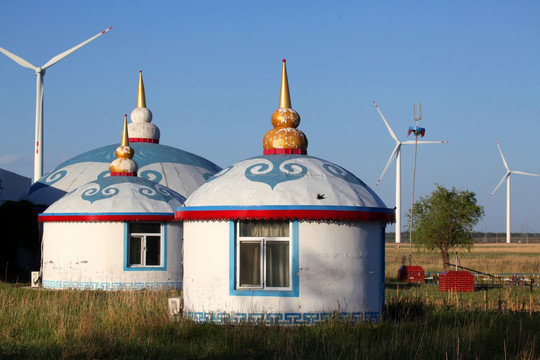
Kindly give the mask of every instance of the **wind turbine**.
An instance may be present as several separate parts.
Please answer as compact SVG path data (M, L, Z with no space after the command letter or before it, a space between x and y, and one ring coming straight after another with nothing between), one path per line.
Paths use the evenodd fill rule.
M377 104L373 101L375 106L386 126L391 136L396 141L396 145L384 169L377 182L376 186L379 185L384 175L394 158L396 158L396 201L396 221L395 242L400 244L401 240L401 146L404 145L425 144L434 143L448 143L448 141L418 141L414 140L400 141L391 127L383 115Z
M511 207L510 174L516 174L532 176L540 177L540 175L528 173L520 171L510 170L510 169L499 144L498 140L495 141L497 145L503 161L505 167L507 171L498 184L489 196L488 200L493 196L498 189L505 180L507 181L507 198L506 221L506 231L507 229L506 238L506 243L511 243L511 215L510 211Z
M74 47L52 58L41 67L35 66L27 61L1 47L0 46L0 51L21 66L34 70L37 77L36 86L36 113L35 136L34 170L33 182L39 181L43 174L43 96L43 78L45 74L45 70L58 62L88 43L112 29L112 26Z

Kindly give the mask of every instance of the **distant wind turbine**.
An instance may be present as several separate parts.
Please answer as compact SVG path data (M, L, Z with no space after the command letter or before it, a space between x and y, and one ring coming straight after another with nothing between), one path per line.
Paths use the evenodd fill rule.
M83 46L112 29L112 26L74 47L52 58L41 67L35 66L27 61L12 53L0 47L0 51L17 63L22 66L31 69L35 71L37 77L36 88L36 113L35 136L34 170L33 182L39 181L43 174L43 96L43 78L45 74L45 70L58 62Z
M395 141L396 145L384 169L377 182L376 186L379 185L384 175L394 158L396 158L396 201L396 221L395 242L400 244L401 240L401 146L404 145L425 144L434 143L448 143L448 141L423 141L409 140L401 142L396 135L383 115L377 104L373 101L375 106L386 126L390 134Z
M506 229L506 243L511 243L511 211L510 213L511 205L511 195L510 174L516 174L532 176L540 177L540 175L528 173L520 171L510 170L510 169L499 144L498 140L495 141L497 145L503 161L505 167L507 171L498 184L489 196L488 200L492 197L505 180L507 181L507 194Z

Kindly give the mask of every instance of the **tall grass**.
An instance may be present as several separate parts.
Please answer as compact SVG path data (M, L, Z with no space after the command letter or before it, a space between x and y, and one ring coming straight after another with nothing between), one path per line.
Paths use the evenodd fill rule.
M51 359L65 358L74 359L160 359L165 358L188 359L238 358L297 359L497 359L537 359L540 355L540 315L538 291L532 293L534 312L520 308L519 303L529 301L530 295L528 288L500 289L489 290L487 312L483 292L460 294L439 293L435 286L414 287L392 286L387 289L387 317L378 324L353 324L342 321L330 321L321 325L291 327L247 325L231 326L197 325L183 319L174 320L168 316L167 297L179 295L177 291L133 292L113 292L66 290L58 291L25 289L6 284L0 284L0 358Z

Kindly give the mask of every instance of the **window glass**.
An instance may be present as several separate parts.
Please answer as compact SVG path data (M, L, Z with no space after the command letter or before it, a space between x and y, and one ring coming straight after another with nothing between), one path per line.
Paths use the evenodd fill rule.
M162 224L158 223L135 222L129 224L129 229L130 233L146 233L159 234L161 231L161 225Z
M142 237L140 236L131 236L130 239L129 250L129 254L130 264L137 265L141 265L141 249Z
M240 254L239 285L244 287L249 286L249 287L260 286L262 285L261 280L261 262L260 264L261 256L261 242L240 242Z
M146 265L153 266L160 265L160 253L161 253L160 249L161 237L159 236L146 236Z
M240 237L289 237L289 221L284 221L276 220L274 221L246 221L240 222Z
M291 280L290 263L290 249L291 243L289 234L290 223L287 221L244 221L238 223L237 258L238 256L237 271L237 283L238 288L289 288Z
M285 241L266 241L266 287L289 287L289 242Z

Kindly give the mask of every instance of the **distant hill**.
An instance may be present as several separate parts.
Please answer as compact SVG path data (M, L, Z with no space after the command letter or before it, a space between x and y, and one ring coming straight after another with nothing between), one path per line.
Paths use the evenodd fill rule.
M8 200L12 200L14 201L18 200L31 185L31 179L3 169L0 169L0 176L1 186L4 188L0 190L0 204Z

